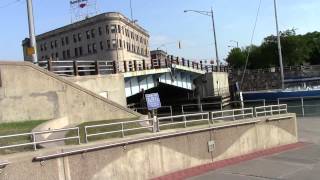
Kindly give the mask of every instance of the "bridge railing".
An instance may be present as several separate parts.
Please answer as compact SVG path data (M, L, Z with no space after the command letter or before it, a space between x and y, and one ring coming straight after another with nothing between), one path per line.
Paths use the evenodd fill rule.
M54 60L49 60L45 61L40 61L38 62L39 66L44 68L54 73L59 75L70 76L78 76L89 75L108 74L112 74L117 72L117 68L115 63L114 61L100 60L93 61L91 60L68 60L64 61Z
M29 142L20 143L12 144L9 145L5 143L1 143L0 146L0 150L3 149L16 148L29 146L33 146L33 150L37 150L37 145L52 143L57 142L63 142L67 140L77 140L77 141L80 145L80 132L78 127L73 128L59 129L53 130L43 131L27 133L16 134L0 136L0 142L6 140L7 138L7 142L10 138L27 138L25 139L31 138L28 140ZM42 140L39 138L37 136L45 134L52 134L64 132L69 132L71 131L75 131L77 135L63 138L56 138L44 140Z
M265 106L255 107L255 113L256 117L265 116L272 116L272 115L288 113L287 106L287 104L281 104L277 105L273 105Z

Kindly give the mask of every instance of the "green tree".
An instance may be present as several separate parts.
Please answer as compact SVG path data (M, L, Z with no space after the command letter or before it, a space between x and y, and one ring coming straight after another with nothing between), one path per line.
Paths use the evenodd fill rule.
M246 53L242 50L239 48L233 48L229 53L228 58L226 60L230 66L232 66L234 68L240 68L244 67L246 60Z

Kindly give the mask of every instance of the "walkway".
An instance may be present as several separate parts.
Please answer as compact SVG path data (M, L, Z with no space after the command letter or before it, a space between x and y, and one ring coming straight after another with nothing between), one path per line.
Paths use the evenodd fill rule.
M299 124L299 133L300 141L309 142L305 147L270 156L264 157L249 161L243 162L239 164L216 170L196 177L190 178L190 180L206 180L210 179L219 180L285 180L320 180L320 117L316 118L301 118L298 120Z

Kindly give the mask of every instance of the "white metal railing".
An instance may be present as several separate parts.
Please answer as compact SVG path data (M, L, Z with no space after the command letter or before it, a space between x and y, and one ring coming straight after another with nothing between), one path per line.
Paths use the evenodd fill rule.
M0 161L0 175L2 173L2 169L3 169L10 164L8 161Z
M121 133L121 138L125 137L125 132L127 132L137 130L149 130L154 131L154 127L153 123L154 119L148 119L144 120L126 121L121 122L104 124L87 126L84 127L85 135L85 140L87 144L89 142L89 138L92 137L100 136L104 135L117 134ZM114 127L118 127L116 128L120 130L114 130L108 131L108 130L96 133L90 133L89 131L93 129L98 130L96 129L103 128L109 128L114 129ZM126 124L127 126L129 124L135 124L139 126L132 128L126 128Z
M12 145L8 145L0 146L0 150L3 149L13 148L20 147L29 146L33 146L33 150L37 150L37 145L46 144L48 143L59 142L67 140L78 140L79 145L80 143L80 132L78 127L76 127L74 128L59 129L53 130L43 131L27 133L16 134L10 135L0 136L0 140L18 137L30 137L30 142L14 144ZM48 134L50 134L62 132L68 132L71 131L76 131L78 135L69 137L52 139L44 140L37 140L37 135Z
M230 120L228 119L235 120L249 118L253 118L254 116L254 109L252 108L243 108L241 109L235 109L219 111L211 112L212 116L212 118L211 116L212 121L217 120Z
M208 107L212 107L211 108L215 107L222 110L223 108L223 104L221 103L202 103L198 104L185 104L181 106L182 112L182 114L188 114L197 112L201 111L199 112L209 112L204 109L208 109Z
M172 106L163 106L157 109L157 117L162 117L166 116L170 115L168 116L173 116L173 110ZM139 113L144 114L145 112L149 112L148 108L132 107L127 107L134 111Z
M256 117L263 116L273 115L285 113L288 113L287 108L287 104L281 104L277 105L273 105L265 106L255 107L255 113Z
M161 117L157 118L158 128L159 132L161 129L161 127L178 125L183 124L185 128L188 127L188 123L192 123L204 121L207 121L208 124L210 124L210 115L208 111L207 113L203 113L189 114L180 115L168 117ZM171 120L174 119L176 120L176 122L172 122ZM164 121L168 121L169 119L170 121L170 123L167 123ZM161 123L161 122L165 122L165 123ZM192 118L192 120L189 119Z
M285 103L287 104L287 107L289 112L293 112L300 116L306 116L319 115L317 109L320 108L320 96L310 96L306 97L299 97L281 98L277 98L278 104Z

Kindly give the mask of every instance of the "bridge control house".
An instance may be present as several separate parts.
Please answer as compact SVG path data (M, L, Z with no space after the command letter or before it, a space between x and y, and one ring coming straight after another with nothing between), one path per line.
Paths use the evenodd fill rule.
M137 23L130 20L120 13L114 12L109 12L98 15L51 31L41 34L36 37L37 45L37 52L39 61L44 61L49 59L56 60L101 60L105 61L107 60L119 62L125 61L132 62L133 60L145 62L146 65L150 64L149 36L148 32L137 24ZM29 43L29 38L22 41L23 47L25 61L30 61L31 57L27 55L27 50Z

